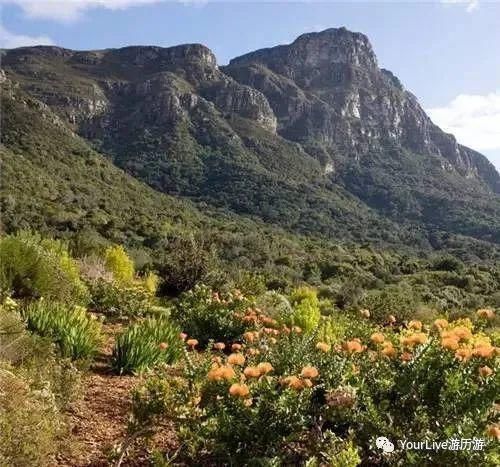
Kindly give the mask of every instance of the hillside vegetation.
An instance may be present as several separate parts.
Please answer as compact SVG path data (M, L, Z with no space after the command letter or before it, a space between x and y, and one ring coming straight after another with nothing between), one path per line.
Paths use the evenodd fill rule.
M0 466L190 465L301 466L307 467L499 465L500 415L497 402L500 389L500 176L482 155L460 145L433 124L415 99L390 72L380 69L366 36L341 29L303 35L291 44L249 53L220 68L209 48L195 44L167 48L141 47L80 52L54 47L32 47L1 51L5 73L1 72L0 277ZM476 449L404 450L400 441L450 442L461 439L470 439ZM376 442L383 435L396 445L393 452L384 452Z

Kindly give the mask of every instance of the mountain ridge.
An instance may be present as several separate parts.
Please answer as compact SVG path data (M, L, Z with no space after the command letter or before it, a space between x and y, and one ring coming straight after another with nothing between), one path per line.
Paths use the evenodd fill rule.
M199 43L171 47L135 46L97 51L73 51L52 46L31 47L3 51L3 66L9 78L26 92L50 107L66 125L124 170L159 191L253 216L292 230L338 238L354 235L353 239L375 241L400 236L399 242L411 242L409 232L425 245L433 231L445 231L500 243L500 175L483 155L462 146L432 123L416 100L390 71L379 69L376 57L367 37L341 28L302 35L291 44L255 51L232 60L227 66L218 67L214 53Z

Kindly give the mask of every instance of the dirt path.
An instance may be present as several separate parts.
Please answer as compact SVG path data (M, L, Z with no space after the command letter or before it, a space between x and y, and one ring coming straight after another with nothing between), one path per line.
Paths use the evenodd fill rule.
M109 459L113 448L124 439L130 407L130 393L133 387L139 382L139 378L131 376L116 376L111 372L110 361L115 337L123 326L114 324L103 325L103 331L107 337L100 352L90 370L84 377L82 383L83 397L73 406L69 415L71 429L72 441L76 446L73 453L57 458L57 466L105 466L112 465Z

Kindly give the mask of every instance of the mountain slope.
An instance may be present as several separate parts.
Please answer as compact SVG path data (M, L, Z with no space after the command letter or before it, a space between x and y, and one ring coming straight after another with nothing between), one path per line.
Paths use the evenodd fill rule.
M10 79L19 84L24 91L47 104L67 126L89 141L97 150L108 155L115 164L159 191L184 196L242 214L250 214L293 231L361 242L427 247L435 232L448 232L500 243L500 177L484 156L457 144L454 138L435 127L416 101L390 72L379 69L367 37L341 28L302 36L290 45L262 50L235 59L226 67L218 69L214 55L206 47L194 44L168 48L144 47L78 52L52 47L33 47L4 51L3 65Z

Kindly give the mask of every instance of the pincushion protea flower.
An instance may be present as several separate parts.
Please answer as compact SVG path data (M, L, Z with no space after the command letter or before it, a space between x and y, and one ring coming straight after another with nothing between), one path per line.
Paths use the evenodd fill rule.
M198 345L198 340L196 339L191 338L186 341L186 344L193 349Z
M384 342L385 338L383 334L378 332L373 334L372 334L370 338L372 342L376 344L380 344Z
M228 356L227 361L229 364L234 365L242 366L245 362L245 358L243 354L239 353L233 353Z
M316 345L316 349L320 350L325 353L329 351L331 347L330 345L324 342L318 342Z
M301 372L301 376L305 378L309 378L313 379L319 376L319 373L317 369L313 366L310 366L308 365L303 367Z
M230 395L234 396L232 397L237 397L246 398L249 394L250 393L249 389L247 385L238 383L235 383L230 386L229 391Z
M493 370L489 367L487 366L483 366L478 369L480 376L484 378L491 376L493 374Z
M485 309L479 309L476 311L476 315L481 318L488 319L492 319L495 317L495 313L494 310L487 308L483 308Z

